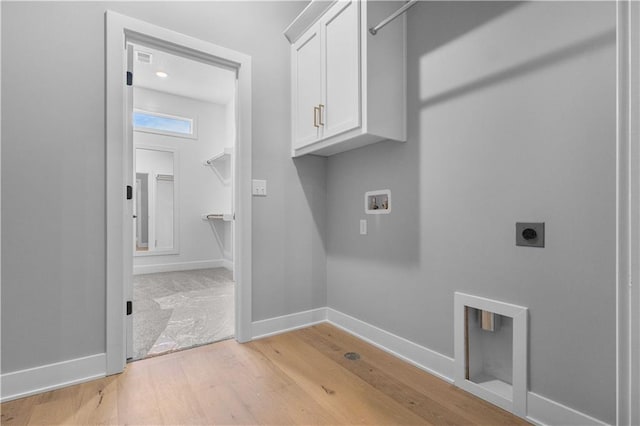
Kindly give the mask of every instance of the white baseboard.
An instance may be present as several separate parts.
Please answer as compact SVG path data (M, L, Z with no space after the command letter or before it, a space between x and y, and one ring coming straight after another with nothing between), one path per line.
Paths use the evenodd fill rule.
M326 322L327 317L326 308L320 308L258 321L252 322L252 335L254 340L286 332L324 322Z
M228 259L229 258L224 258L226 259L222 259L222 267L223 267L228 270L233 272L233 261Z
M381 349L448 382L453 384L454 368L454 359L446 356L360 320L330 308L318 308L310 310L259 321L252 322L253 339L258 339L317 324L327 322ZM104 377L106 373L106 354L97 354L89 356L0 375L1 388L0 403ZM527 420L537 425L603 426L607 423L530 391L527 394Z
M450 383L454 384L454 359L417 344L380 328L330 308L316 309L255 322L253 324L253 333L254 339L266 337L324 322L329 323L377 347ZM529 391L527 395L527 421L543 426L550 425L583 426L604 426L606 423L554 401Z
M182 271L226 267L226 263L225 259L215 259L217 260L198 261L166 263L147 265L134 265L133 272L134 275L165 272Z
M528 392L527 403L527 420L535 424L542 425L585 426L603 426L608 424L606 423L566 406L542 396L532 392Z
M369 343L448 382L453 384L454 370L454 359L446 356L379 328L333 309L327 307L327 316L328 322Z
M98 354L85 357L3 374L0 377L2 384L0 401L4 402L76 384L104 377L106 373L106 354Z

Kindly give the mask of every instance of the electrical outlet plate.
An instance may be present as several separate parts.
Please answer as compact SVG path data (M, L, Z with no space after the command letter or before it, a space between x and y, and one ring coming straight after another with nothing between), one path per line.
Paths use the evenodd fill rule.
M534 223L520 222L516 222L516 246L537 247L545 247L545 222ZM525 238L526 233L525 230L532 230L535 231L535 237L530 239ZM531 234L530 231L527 233Z

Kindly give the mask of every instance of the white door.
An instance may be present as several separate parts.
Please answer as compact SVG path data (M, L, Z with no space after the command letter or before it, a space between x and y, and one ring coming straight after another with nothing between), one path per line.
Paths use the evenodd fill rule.
M322 101L321 88L321 52L320 25L315 25L292 46L292 64L293 128L293 148L297 149L308 145L318 140L321 134L321 128L319 122L320 105Z
M321 115L321 120L323 124L323 139L352 129L360 126L360 47L359 39L360 35L359 2L353 1L342 1L335 4L321 20L322 47L325 64L322 68L325 73L322 80L325 85L323 89L324 99Z

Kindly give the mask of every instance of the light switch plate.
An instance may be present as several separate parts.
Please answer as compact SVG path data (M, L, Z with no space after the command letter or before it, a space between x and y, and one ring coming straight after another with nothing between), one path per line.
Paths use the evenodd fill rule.
M267 196L267 184L266 180L261 180L253 179L252 182L252 195L257 196Z

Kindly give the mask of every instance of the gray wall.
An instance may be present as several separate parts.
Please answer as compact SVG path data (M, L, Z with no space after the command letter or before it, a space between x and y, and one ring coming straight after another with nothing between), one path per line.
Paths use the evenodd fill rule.
M453 356L453 293L457 290L529 307L529 380L530 390L608 422L615 422L615 312L616 106L615 3L584 3L430 2L417 5L408 14L408 143L385 142L331 157L327 165L327 280L329 306L449 356ZM546 249L515 247L515 221L545 221L547 230ZM392 193L392 212L388 215L364 215L363 207L364 191L389 188ZM358 236L358 220L368 218L369 236Z
M253 177L268 179L269 197L253 199L253 320L328 305L447 355L453 356L453 292L459 290L530 307L530 390L612 423L615 418L615 3L426 3L415 6L408 14L408 143L384 143L331 157L328 161L310 156L292 161L289 156L289 47L280 32L304 6L304 2L163 3L24 3L2 2L2 373L102 352L105 348L105 297L104 12L107 8L247 53L253 57ZM514 247L514 221L539 220L547 222L547 247L541 250ZM364 216L363 195L367 190L388 188L393 192L393 210L390 215ZM369 236L358 236L358 220L369 219ZM325 270L325 237L328 253Z
M2 319L2 373L9 372L105 351L105 274L104 11L109 9L252 55L253 61L253 176L268 180L269 197L253 200L253 320L257 320L326 305L324 241L325 160L312 157L295 162L290 158L289 79L289 45L281 32L306 4L299 2L157 2L52 2L32 3L2 2Z

